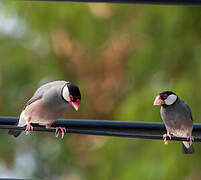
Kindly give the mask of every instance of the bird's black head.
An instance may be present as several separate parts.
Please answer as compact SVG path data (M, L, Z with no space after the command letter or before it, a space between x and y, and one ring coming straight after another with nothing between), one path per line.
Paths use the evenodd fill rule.
M156 105L169 106L173 104L177 101L178 97L177 96L174 92L170 91L164 91L162 92L155 98L154 105Z
M78 110L81 100L81 96L79 88L73 83L71 82L67 82L65 86L63 87L62 92L62 96L64 99L66 101L72 105L75 109L76 110Z
M72 99L71 100L72 102L76 102L77 99L78 101L78 98L81 102L81 96L79 88L73 83L71 82L67 82L67 84L69 91L70 95L72 95Z
M168 98L168 96L172 95L176 95L174 92L170 91L164 91L159 94L162 99L164 100Z

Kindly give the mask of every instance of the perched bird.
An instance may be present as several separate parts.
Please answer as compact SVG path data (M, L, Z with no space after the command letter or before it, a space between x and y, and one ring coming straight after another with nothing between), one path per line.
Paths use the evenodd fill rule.
M79 89L76 85L71 82L63 81L54 81L43 85L39 88L36 91L31 99L25 104L24 108L21 113L19 120L18 125L22 127L26 125L26 134L30 134L29 133L31 129L33 132L33 127L30 123L37 123L41 125L45 125L47 129L48 128L55 128L56 130L56 137L57 137L59 133L59 129L61 130L62 134L62 139L66 130L66 129L62 127L51 127L51 125L55 120L61 116L62 116L69 106L69 104L73 106L76 111L78 110L80 103L81 99L81 95ZM7 134L12 135L17 138L20 135L21 131L13 130L9 130Z
M167 134L164 134L163 136L165 144L167 144L168 143L167 138L168 136L171 140L171 135L173 135L179 137L184 137L189 138L189 142L184 141L182 142L183 152L186 154L192 154L194 151L192 144L193 138L191 134L192 134L193 124L192 113L188 105L173 92L169 91L165 91L161 93L155 98L154 105L161 105L161 107L160 111L161 117L165 124L165 126L167 130Z

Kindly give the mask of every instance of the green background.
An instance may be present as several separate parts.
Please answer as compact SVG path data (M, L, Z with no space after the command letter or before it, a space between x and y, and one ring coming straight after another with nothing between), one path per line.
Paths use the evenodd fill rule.
M60 79L72 81L80 87L82 95L82 103L77 113L71 107L63 117L64 118L104 119L127 121L154 121L161 122L159 107L153 107L153 100L159 92L165 90L172 90L188 103L193 112L194 122L200 122L201 96L201 9L196 7L157 6L139 5L100 4L49 2L0 1L0 110L1 116L19 116L23 106L39 86L47 82ZM192 155L183 155L180 142L170 142L165 146L162 141L78 135L66 135L63 140L55 138L54 134L46 133L33 133L29 136L22 135L16 139L7 135L6 131L2 130L0 134L0 177L30 178L34 179L85 180L122 180L149 179L153 180L180 179L188 180L201 178L201 155L199 144L193 143L196 153Z

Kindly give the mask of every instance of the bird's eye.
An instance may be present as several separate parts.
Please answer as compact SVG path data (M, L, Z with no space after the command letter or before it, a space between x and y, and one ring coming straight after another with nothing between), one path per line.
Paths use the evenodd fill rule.
M168 95L166 94L164 94L163 97L165 99L167 99Z
M73 96L71 95L69 96L71 101L73 101Z

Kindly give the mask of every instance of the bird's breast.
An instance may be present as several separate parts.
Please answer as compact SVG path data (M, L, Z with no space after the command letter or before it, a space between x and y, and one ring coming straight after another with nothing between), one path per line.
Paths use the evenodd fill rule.
M190 135L191 135L191 130L187 128L184 127L183 129L182 127L177 129L175 128L172 129L172 134L175 136L182 137L186 137Z
M185 137L191 134L192 128L192 120L190 120L190 115L189 115L184 111L179 112L174 109L168 108L164 108L166 109L161 109L161 116L165 124L167 130L172 134L176 136L183 137Z
M50 107L46 104L44 102L41 98L40 100L38 100L29 105L25 108L25 113L26 117L29 117L32 123L38 123L42 125L50 124L52 123L63 114L62 112L58 112L54 110L54 109Z

